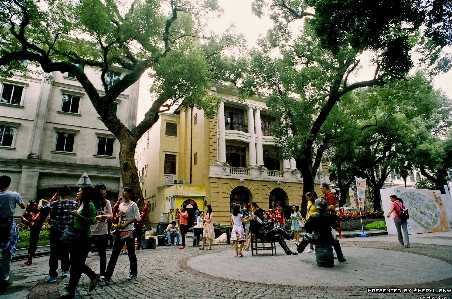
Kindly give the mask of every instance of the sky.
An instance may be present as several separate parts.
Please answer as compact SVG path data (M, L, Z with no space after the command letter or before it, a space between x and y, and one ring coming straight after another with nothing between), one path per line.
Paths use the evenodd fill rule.
M234 24L236 32L244 34L250 46L256 45L257 39L262 36L264 36L272 24L271 20L267 18L260 19L251 13L251 7L252 0L219 0L220 5L224 11L222 16L209 22L209 27L214 31L219 34L223 32L232 24ZM149 95L148 91L151 83L149 79L144 78L141 80L140 93L140 99L138 109L138 123L143 118L145 113L150 107ZM448 72L438 76L434 79L434 85L436 89L441 89L447 94L449 98L452 98L452 69ZM372 78L373 70L371 69L364 69L359 77L363 80L362 76ZM448 47L447 52L452 53L452 47Z

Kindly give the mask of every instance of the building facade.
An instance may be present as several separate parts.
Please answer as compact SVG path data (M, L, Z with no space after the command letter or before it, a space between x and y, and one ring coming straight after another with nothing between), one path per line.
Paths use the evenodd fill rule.
M12 177L11 189L20 193L25 202L41 198L50 198L59 186L66 185L75 189L77 182L83 173L87 172L93 184L103 183L107 186L110 196L116 197L121 185L121 175L119 165L119 142L103 124L84 90L70 73L55 72L50 74L45 74L28 77L11 77L0 82L0 174ZM129 128L135 127L138 101L139 83L138 81L117 98L115 110L118 116ZM102 88L99 71L92 69L85 69L86 73L100 92ZM123 75L119 70L107 74L109 85Z
M193 221L194 209L203 210L205 204L210 203L214 212L215 223L229 224L232 204L244 204L255 202L264 209L273 209L278 205L282 205L289 209L291 205L301 206L303 180L294 159L286 160L277 159L273 153L278 150L270 130L273 120L264 102L252 99L241 100L230 93L220 89L212 88L222 100L215 118L209 119L205 117L203 111L198 109L180 108L174 113L162 113L158 122L139 140L136 152L136 159L144 198L150 201L150 221L154 224L161 221L170 221L175 219L175 210L185 203L191 211ZM322 182L329 176L325 173L316 177L316 184Z

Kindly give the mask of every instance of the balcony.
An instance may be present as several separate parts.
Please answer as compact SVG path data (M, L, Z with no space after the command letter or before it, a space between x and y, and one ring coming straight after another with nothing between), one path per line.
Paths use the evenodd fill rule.
M269 170L265 171L267 172L267 177L271 177L280 178L284 177L284 171L274 170Z
M249 176L250 174L250 170L249 168L237 167L229 167L229 171L230 175L235 176Z
M223 163L216 164L210 164L210 170L209 177L223 178L232 179L236 178L242 180L268 181L283 182L289 182L302 183L303 181L301 175L301 173L297 170L286 169L281 171L275 170L268 170L264 167L233 167L227 164Z
M241 131L247 133L248 133L248 126L246 123L236 122L231 122L229 118L226 118L225 121L225 129L228 130L234 130Z

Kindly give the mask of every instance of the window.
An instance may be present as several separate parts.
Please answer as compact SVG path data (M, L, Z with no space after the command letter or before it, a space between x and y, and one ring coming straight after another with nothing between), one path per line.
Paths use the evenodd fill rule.
M177 137L177 124L168 122L166 124L165 135L168 136L172 136Z
M5 83L2 87L1 95L0 99L0 103L3 103L15 105L20 105L22 97L22 95L24 87Z
M198 117L196 112L194 115L194 119L193 122L195 126L197 123Z
M0 146L9 147L11 147L13 144L14 137L16 130L16 128L2 125L0 125Z
M261 126L262 132L264 136L271 136L272 134L271 129L276 120L275 119L275 118L270 116L264 115L262 115L261 118Z
M105 80L107 85L110 86L114 85L116 83L120 80L121 73L116 71L107 71L105 75Z
M98 144L97 151L97 155L108 156L112 156L113 154L113 146L115 138L103 137L98 137Z
M226 159L229 165L233 167L247 167L246 162L246 148L244 147L228 145L226 147Z
M266 150L264 150L263 153L264 166L269 170L280 170L280 160L273 157L272 153L270 151Z
M245 132L248 132L248 127L246 123L245 122L244 112L242 109L238 109L230 107L225 107L224 118L225 116L225 129L228 130L237 130Z
M55 150L57 151L66 152L73 152L74 139L75 135L76 134L64 132L57 132L57 137Z
M197 162L198 158L197 152L195 152L194 155L193 160L193 164L196 165L197 165L197 164L198 160Z
M176 155L170 154L165 154L164 169L164 174L176 174Z
M80 97L78 96L63 94L62 101L62 106L61 111L71 113L78 113L79 107Z

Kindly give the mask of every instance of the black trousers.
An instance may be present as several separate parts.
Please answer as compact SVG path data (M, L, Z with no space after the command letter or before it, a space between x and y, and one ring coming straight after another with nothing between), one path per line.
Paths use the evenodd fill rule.
M61 267L62 271L69 271L70 264L69 259L69 251L68 247L61 243L60 239L62 234L62 232L56 229L52 228L50 230L50 234L49 238L50 242L50 246L49 269L49 276L53 277L57 277L58 275L57 271L58 267L58 258L61 257Z
M71 260L70 258L71 270L70 275L69 284L67 288L68 292L75 294L75 290L79 282L82 273L86 274L92 279L97 275L85 264L90 248L93 239L84 236L75 240L70 246Z
M121 250L126 243L127 247L127 251L129 259L130 267L130 274L136 276L137 274L137 260L135 252L135 242L134 238L130 238L126 240L121 240L118 234L114 241L112 253L106 269L105 277L107 280L111 279Z

